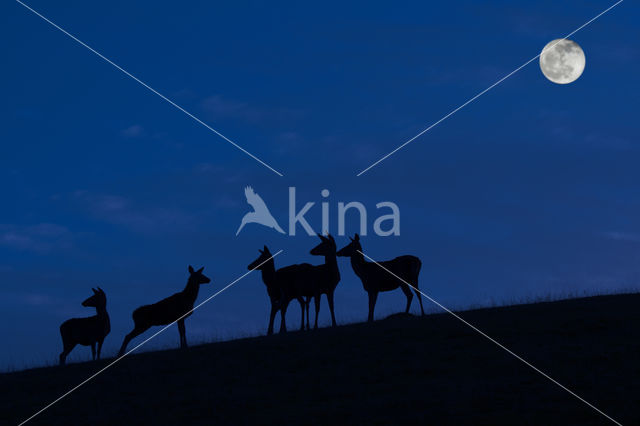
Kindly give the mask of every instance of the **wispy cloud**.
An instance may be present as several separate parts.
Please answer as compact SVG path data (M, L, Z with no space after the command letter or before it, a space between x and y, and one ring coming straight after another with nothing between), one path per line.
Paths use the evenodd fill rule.
M47 253L55 249L66 249L72 247L72 234L66 227L51 223L41 223L33 225L0 224L0 245L18 250L30 251L38 253Z
M53 305L59 302L58 300L50 295L43 293L24 293L22 297L23 302L29 305L34 306L40 306Z
M193 223L193 217L181 209L169 207L150 206L137 204L132 200L118 195L106 194L96 194L85 191L76 191L74 195L90 212L94 216L109 223L125 226L137 232L151 232L164 229L183 228Z
M213 181L229 184L233 184L246 181L248 178L247 174L242 170L237 168L231 168L217 164L205 162L196 164L193 168L193 171L198 177L205 176Z
M130 138L130 139L143 137L147 134L143 126L138 124L134 124L126 128L121 131L122 136L126 138Z
M300 110L281 106L271 107L263 107L236 100L225 98L219 95L214 95L206 98L201 102L201 108L208 117L213 120L224 119L235 119L255 124L270 122L283 122L300 118L304 113Z
M614 240L621 241L640 243L640 234L625 232L612 231L602 233L607 238Z

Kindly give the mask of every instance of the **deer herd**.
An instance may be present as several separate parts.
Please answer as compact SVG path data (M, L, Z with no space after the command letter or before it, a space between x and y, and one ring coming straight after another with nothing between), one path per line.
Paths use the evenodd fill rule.
M248 270L260 270L271 304L267 334L272 335L276 314L280 312L280 332L286 332L286 312L290 301L297 300L301 308L300 330L306 329L310 330L309 309L312 298L315 309L314 328L318 328L318 317L322 294L326 295L333 326L337 326L334 309L334 293L340 279L337 257L348 257L354 272L360 279L364 289L368 294L368 321L373 321L375 304L379 293L401 288L407 300L405 312L409 312L413 297L412 290L417 294L422 316L424 311L418 287L418 278L421 267L421 259L410 255L400 256L388 261L374 262L367 261L362 251L359 234L355 234L348 245L338 251L334 238L330 235L325 236L318 234L321 242L309 252L312 256L324 256L324 264L314 265L307 263L296 264L276 269L273 256L266 245L260 251L260 256L248 265ZM131 340L153 326L168 325L177 321L181 348L186 348L185 319L193 313L193 307L198 295L200 285L212 282L203 272L204 268L197 270L189 266L189 277L183 290L153 304L141 306L132 313L134 328L124 339L118 355L123 356ZM59 326L64 348L59 358L60 364L64 364L67 356L76 345L91 346L93 359L99 359L103 342L110 331L110 321L106 308L106 293L100 287L91 290L95 293L81 304L86 307L96 307L96 316L69 319Z

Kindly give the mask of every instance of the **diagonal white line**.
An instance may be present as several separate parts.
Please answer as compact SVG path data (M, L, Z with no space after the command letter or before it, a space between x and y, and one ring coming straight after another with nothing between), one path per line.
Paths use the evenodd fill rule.
M25 424L57 403L99 375L142 346L170 327L178 321L186 317L205 304L241 280L255 270L283 252L283 250L279 250L269 258L233 281L217 292L207 298L192 309L171 323L165 326L157 332L124 354L117 358L106 366L83 381L65 393L19 424L21 426Z
M59 26L20 0L15 1L24 7L57 29L99 57L120 71L176 108L209 130L264 166L281 177L284 175L253 154L248 151L215 129L198 118L170 99L165 96L106 57L82 41Z
M618 426L622 426L620 423L571 390L554 379L497 341L443 305L406 281L364 253L360 250L356 250L369 260L394 277L401 281L451 315L502 349L540 374L596 411Z
M453 110L425 129L396 148L358 173L357 176L360 176L415 140L457 112L483 95L513 75L532 62L539 58L540 53L535 56L479 93L468 100L458 107ZM625 0L620 0L603 11L564 37L564 39L568 38L576 33L624 1ZM550 48L556 45L554 43Z

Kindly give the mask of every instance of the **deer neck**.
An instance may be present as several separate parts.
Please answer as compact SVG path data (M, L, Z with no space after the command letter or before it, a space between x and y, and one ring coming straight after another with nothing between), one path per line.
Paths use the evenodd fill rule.
M197 298L198 293L199 289L199 284L190 278L187 283L185 288L182 293L189 299L195 301Z
M101 307L96 307L96 313L99 318L102 318L107 317L108 319L108 314L106 308L106 306L99 306Z
M275 284L275 265L273 259L268 260L261 269L262 279L265 284L269 287Z
M103 326L104 336L106 336L110 331L110 319L106 309L106 306L96 307L97 318L99 322Z
M331 272L335 274L339 277L339 270L337 262L337 257L335 252L333 252L333 253L325 255L325 263Z
M366 265L366 262L364 258L364 255L360 253L355 253L350 257L350 261L353 269L356 275L361 276L362 276L364 269Z

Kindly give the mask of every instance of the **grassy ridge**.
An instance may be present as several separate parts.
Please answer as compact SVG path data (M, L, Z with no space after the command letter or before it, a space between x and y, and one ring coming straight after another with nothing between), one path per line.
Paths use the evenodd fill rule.
M446 313L419 318L399 315L370 324L356 324L314 331L228 341L192 347L184 351L170 350L129 356L31 422L52 425L87 424L399 424L608 424L605 418ZM640 424L640 294L627 294L466 311L461 316L623 424ZM107 360L71 365L63 368L51 367L0 375L1 391L0 423L17 424L107 364Z

